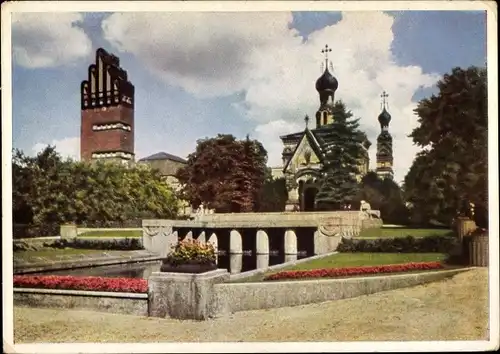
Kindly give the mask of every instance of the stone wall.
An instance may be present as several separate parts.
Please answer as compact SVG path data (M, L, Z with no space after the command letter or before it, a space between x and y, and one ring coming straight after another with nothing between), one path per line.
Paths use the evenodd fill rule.
M30 289L14 288L14 292L13 301L15 306L51 308L76 309L124 314L144 316L148 315L148 294L126 293L118 293L87 291L66 290L44 289Z
M218 312L214 314L215 317L229 314L233 312L294 306L355 297L395 289L414 286L425 283L444 279L465 271L465 269L454 269L456 270L436 271L421 273L367 277L357 277L341 279L332 279L289 281L273 281L249 283L228 283L218 284L214 286L216 306Z

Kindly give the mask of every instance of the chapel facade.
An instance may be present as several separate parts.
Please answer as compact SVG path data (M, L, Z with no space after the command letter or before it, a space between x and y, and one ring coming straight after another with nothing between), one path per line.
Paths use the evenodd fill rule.
M315 196L319 192L322 171L326 156L326 147L335 143L328 128L335 122L335 95L339 84L337 79L330 73L329 66L328 53L332 50L326 46L322 51L325 55L325 68L323 74L317 79L315 87L319 95L320 104L315 116L315 125L314 129L309 128L309 117L305 116L306 128L300 132L279 136L283 144L282 158L283 166L283 175L285 179L288 196L285 211L315 211ZM390 120L390 116L385 107L384 102L384 109L378 118L383 131L377 140L377 174L382 177L388 176L392 177L392 138L388 132L388 124ZM361 145L363 152L362 156L358 161L358 173L355 178L359 181L369 170L370 163L369 150L371 143L366 136Z

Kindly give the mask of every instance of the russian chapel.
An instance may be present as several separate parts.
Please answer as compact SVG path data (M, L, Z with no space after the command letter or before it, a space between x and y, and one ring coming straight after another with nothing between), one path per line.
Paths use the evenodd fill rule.
M96 61L88 67L88 78L81 83L81 161L105 160L128 164L134 162L134 87L127 77L127 72L121 68L119 58L99 47L96 53Z
M315 211L315 199L320 187L323 165L326 158L326 148L334 143L330 128L335 121L335 94L339 85L338 81L331 72L332 65L328 58L328 54L332 50L327 46L321 51L325 56L325 64L323 74L317 79L315 87L319 95L319 107L315 115L315 128L309 129L309 116L305 117L306 126L304 131L285 135L280 137L284 146L282 154L283 170L288 196L286 211ZM387 96L384 91L384 109L378 118L383 130L377 140L377 175L382 176L392 176L392 138L388 132L388 127L390 116L385 107L385 100ZM361 146L364 154L358 161L358 169L359 173L356 177L358 181L369 171L369 149L371 145L365 134Z

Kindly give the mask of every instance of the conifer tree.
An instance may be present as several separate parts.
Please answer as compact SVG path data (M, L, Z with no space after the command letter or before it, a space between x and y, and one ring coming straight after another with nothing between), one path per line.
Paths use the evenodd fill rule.
M316 196L316 210L343 210L346 206L351 204L355 199L359 188L356 176L359 172L358 164L359 159L363 157L364 152L362 144L366 136L359 129L359 119L352 119L352 113L346 110L345 105L341 102L336 102L334 106L334 122L319 129L317 135L323 148L323 153L325 157L322 172L322 179L319 192Z

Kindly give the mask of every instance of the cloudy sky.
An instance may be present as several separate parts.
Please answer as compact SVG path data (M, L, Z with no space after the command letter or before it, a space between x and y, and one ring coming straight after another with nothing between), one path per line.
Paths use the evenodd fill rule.
M304 130L304 115L314 116L319 105L319 97L313 85L321 73L322 49L327 43L333 50L330 55L339 86L336 94L360 120L371 141L371 168L375 167L376 137L380 130L377 117L380 112L380 94L385 89L389 94L389 110L392 116L390 130L393 135L396 181L402 181L417 150L407 136L416 125L417 118L412 112L418 100L434 93L436 80L456 66L484 65L486 58L486 17L483 11L399 11L395 12L342 12L164 13L16 13L12 14L13 102L13 146L33 155L48 144L55 145L63 155L79 158L80 104L80 82L86 78L88 65L93 63L96 49L102 47L119 56L122 66L135 86L135 147L137 159L162 151L185 157L195 149L197 139L228 132L241 139L249 134L263 143L269 154L269 166L280 166L282 148L279 135Z

